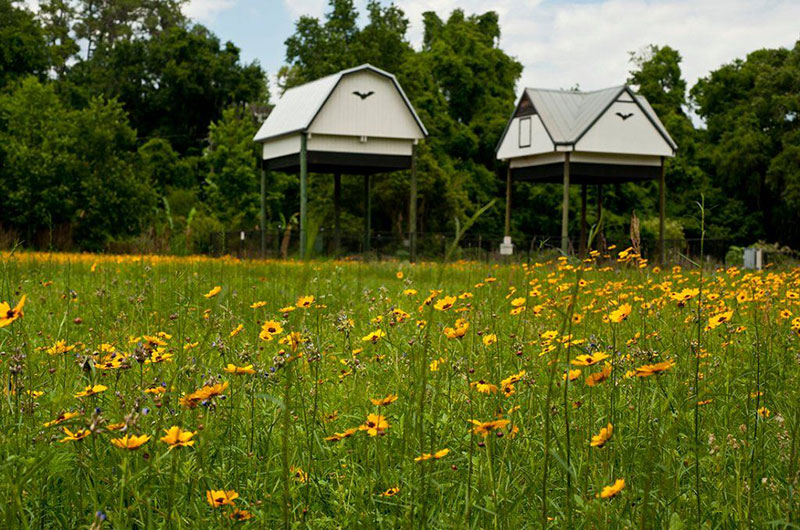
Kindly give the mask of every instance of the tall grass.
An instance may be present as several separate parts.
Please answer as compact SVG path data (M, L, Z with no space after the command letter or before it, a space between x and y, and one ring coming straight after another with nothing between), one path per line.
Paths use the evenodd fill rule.
M250 524L257 528L682 528L796 527L798 492L800 268L758 272L690 267L658 270L618 248L585 263L568 260L520 265L321 262L241 262L231 259L140 257L16 253L1 256L0 301L16 302L27 294L23 316L0 329L0 525L4 528L213 528ZM586 378L603 370L604 362L576 367L578 355L610 354L610 377L590 387ZM195 433L195 445L170 449L160 438L173 424ZM228 382L221 394L188 406L178 402L201 388ZM152 437L136 450L119 449L110 441L128 434ZM235 490L233 505L210 506L208 490ZM110 345L128 360L119 368L101 368ZM259 337L264 321L277 320L284 330L267 341ZM160 331L167 360L154 362L152 340ZM614 433L601 449L589 443L610 422ZM608 316L627 303L633 308L627 318L613 324ZM388 426L368 432L367 415L381 415ZM83 440L66 442L63 429L91 431ZM461 338L447 338L459 318L470 324ZM620 478L626 485L609 499L598 496ZM74 397L89 384L108 387L94 396ZM58 425L44 426L66 411L79 414ZM244 509L253 519L238 524L230 517ZM435 308L445 296L457 296L451 308ZM296 307L299 296L314 296L309 308ZM228 363L255 373L226 373ZM377 406L371 402L395 394L398 400ZM730 311L732 316L717 325L713 319ZM500 382L515 375L510 389ZM300 343L285 340L294 331ZM204 298L218 284L220 293Z

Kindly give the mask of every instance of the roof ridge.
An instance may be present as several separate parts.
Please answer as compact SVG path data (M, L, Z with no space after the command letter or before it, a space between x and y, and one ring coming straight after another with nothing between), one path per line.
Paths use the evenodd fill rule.
M585 95L594 94L600 92L614 90L620 90L628 84L622 84L605 88L586 91L582 90L558 89L545 88L527 87L523 90L529 91L528 90L534 91L568 94L581 95Z

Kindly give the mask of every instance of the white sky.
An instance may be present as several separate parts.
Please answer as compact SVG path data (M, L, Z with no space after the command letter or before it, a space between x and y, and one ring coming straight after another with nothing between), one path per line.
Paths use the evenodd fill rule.
M736 58L743 58L748 52L765 47L792 47L800 37L800 0L684 0L662 1L634 0L567 1L519 0L396 0L396 4L403 9L411 22L410 39L417 47L421 41L421 14L432 9L445 19L452 10L459 7L469 14L493 10L499 13L502 33L500 46L524 64L521 86L552 88L569 88L577 84L583 89L595 89L624 83L629 69L628 52L643 50L648 44L671 45L683 55L683 73L690 87L711 70ZM321 16L327 8L327 0L281 0L291 15L309 14ZM358 6L363 7L365 0L355 0Z

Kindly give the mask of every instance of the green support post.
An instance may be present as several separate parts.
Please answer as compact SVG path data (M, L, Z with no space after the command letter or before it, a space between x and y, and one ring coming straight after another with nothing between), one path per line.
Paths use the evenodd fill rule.
M416 261L416 243L417 217L417 184L416 161L416 145L412 145L412 152L411 168L410 183L409 210L409 235L410 257L410 262L413 263Z
M659 185L659 262L662 267L664 265L666 256L665 255L665 175L664 158L662 155L661 160L661 167Z
M365 175L364 186L365 213L364 218L364 251L366 252L370 250L371 229L371 175Z
M570 157L570 153L566 151L563 169L563 189L562 212L561 243L561 249L564 254L567 254L569 249L568 222L569 218L569 203Z
M261 259L265 258L266 250L266 206L265 202L266 188L266 173L265 164L262 162L260 174L260 233L260 245Z
M308 177L307 158L307 137L305 133L301 133L300 161L300 255L301 259L305 259L305 255L307 243L307 181Z
M338 172L334 174L334 195L333 199L334 215L334 256L339 257L341 250L340 212L341 188L341 176Z

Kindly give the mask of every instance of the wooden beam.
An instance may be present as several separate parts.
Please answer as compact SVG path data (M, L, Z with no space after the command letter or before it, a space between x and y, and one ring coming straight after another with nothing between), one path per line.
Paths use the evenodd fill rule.
M412 145L412 156L410 180L409 209L409 238L410 262L413 263L416 261L416 247L417 213L417 172L416 161L417 145Z
M365 203L364 226L364 251L370 251L371 231L371 175L365 175L364 180L364 199Z
M581 184L581 210L580 233L579 254L581 258L585 258L587 251L587 222L586 218L587 198L587 184Z
M300 255L301 259L305 259L305 255L308 235L307 230L308 226L307 221L307 185L308 175L307 152L307 137L305 133L301 133L300 162Z
M564 254L568 254L569 246L568 222L569 220L569 198L570 160L570 153L566 151L563 169L563 189L562 212L561 243L561 249Z
M662 155L661 160L661 167L659 183L659 263L663 266L666 258L665 253L665 174L664 158Z
M334 256L339 257L341 250L340 212L341 190L341 174L337 172L334 176L334 194L333 198L334 218Z
M511 168L509 163L506 174L506 193L505 216L505 222L504 235L509 238L510 235L510 220L511 198L512 185L511 176Z

